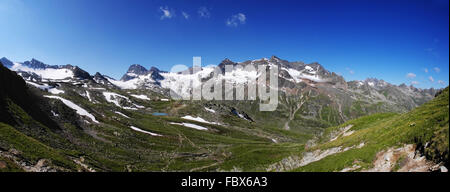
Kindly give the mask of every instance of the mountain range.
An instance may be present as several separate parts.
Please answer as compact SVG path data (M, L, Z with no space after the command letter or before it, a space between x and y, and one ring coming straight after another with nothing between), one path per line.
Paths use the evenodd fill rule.
M339 171L345 169L351 171L384 171L403 170L422 171L445 170L448 165L448 89L421 89L403 84L395 85L372 77L361 81L346 81L342 76L327 70L318 63L291 62L273 56L269 58L237 62L226 59L216 66L222 71L219 75L211 75L215 68L205 67L196 70L190 69L186 72L199 71L193 75L183 72L166 72L153 67L149 69L137 64L131 65L120 81L100 73L92 75L77 66L67 65L49 65L35 59L23 62L14 62L1 57L1 110L0 170L13 171L290 171ZM193 89L187 86L191 81L204 82L209 80L248 84L247 80L259 75L256 71L248 71L237 68L225 74L225 65L244 67L253 66L278 67L278 106L274 112L259 111L259 99L238 101L189 101L172 99L171 93L181 96L190 94ZM422 164L411 158L416 163L407 168L406 163L397 166L393 161L386 169L377 169L376 158L380 153L386 153L395 148L400 142L405 144L402 149L405 153L419 151L426 159ZM320 162L336 156L331 155L371 149L363 158L357 155L344 156L362 162L324 167ZM390 128L393 134L404 128L402 139L390 141L385 145L375 147L378 132ZM443 112L426 118L434 123L419 124L421 117L418 113L426 114L430 109ZM398 124L409 115L418 119L404 122L411 130ZM424 131L418 125L432 127ZM443 97L447 97L446 107ZM362 142L361 138L371 138ZM385 120L393 125L386 125ZM437 94L440 99L434 99Z

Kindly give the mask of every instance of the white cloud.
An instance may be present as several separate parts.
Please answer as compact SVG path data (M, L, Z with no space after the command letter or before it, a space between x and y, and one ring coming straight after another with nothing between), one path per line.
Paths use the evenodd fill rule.
M445 85L445 82L441 80L436 81L439 83L437 84Z
M424 68L424 72L427 73L428 73L428 69L426 68Z
M412 73L408 73L406 76L407 78L411 78L411 79L416 77L416 74Z
M420 83L417 81L411 81L411 85L418 85Z
M208 18L212 15L211 14L208 8L206 7L200 7L198 10L198 12L199 16L204 18Z
M433 68L436 73L439 73L440 72L440 68L436 67Z
M185 19L189 19L190 15L187 13L183 11L182 14Z
M432 76L429 76L428 79L432 82L434 82L434 80Z
M173 18L175 15L174 16L174 12L173 10L169 10L169 8L167 6L163 7L161 5L160 10L163 14L160 18L161 20Z
M240 24L244 24L246 23L246 19L247 19L245 15L242 13L237 13L239 14L232 15L230 19L229 17L226 22L226 25L230 27L236 27Z

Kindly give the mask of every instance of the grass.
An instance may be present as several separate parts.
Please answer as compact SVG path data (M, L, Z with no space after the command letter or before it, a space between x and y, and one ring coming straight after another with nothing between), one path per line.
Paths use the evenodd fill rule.
M227 159L220 167L220 169L225 170L232 170L233 168L237 168L243 171L266 171L265 168L269 165L278 162L283 159L283 158L294 154L297 155L301 153L303 149L303 144L298 144L282 143L284 144L256 145L239 145L232 147L230 151L232 156Z
M47 159L51 160L53 164L59 166L76 170L77 166L71 161L67 158L59 151L48 146L32 138L27 136L8 125L0 122L0 147L7 150L14 149L20 152L20 156L32 164L35 164L38 160L43 159Z

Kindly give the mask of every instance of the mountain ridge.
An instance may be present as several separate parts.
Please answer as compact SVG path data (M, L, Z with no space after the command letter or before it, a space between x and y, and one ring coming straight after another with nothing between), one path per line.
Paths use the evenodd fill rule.
M228 64L234 66L239 64L244 65L248 64L252 62L271 61L277 61L285 64L285 65L290 67L295 66L298 68L298 66L313 66L318 67L322 70L326 70L322 65L317 62L306 64L300 61L296 61L290 62L286 60L281 59L273 54L269 59L265 58L253 60L249 60L242 62L234 62L227 58L226 58L216 66L220 68L224 68L224 66ZM93 76L81 68L77 66L73 66L69 64L63 65L52 65L46 64L34 58L29 61L27 61L20 63L30 67L39 69L52 68L70 68L75 69L80 71L79 77L88 78L86 74L89 74L90 78L96 76L97 71ZM148 69L143 66L139 64L132 64L124 75L119 79L122 81L127 81L132 79L136 76L127 76L127 73L138 75L146 75L151 72L156 72L157 78L160 78L159 73L169 73L160 70L156 67L152 66ZM3 57L0 59L5 67L9 68L15 64L5 57ZM371 77L367 77L366 79L362 80L356 80L344 81L348 83L355 81L366 81L372 79L388 83L382 79L379 79ZM408 87L420 90L424 90L437 89L433 87L423 89L423 88L415 88L413 84ZM340 78L344 79L341 75L337 75L335 72L331 72L327 71L328 73L336 75ZM399 85L391 84L397 86L403 86L404 83ZM108 76L105 76L111 79L115 79ZM138 71L135 73L134 71Z

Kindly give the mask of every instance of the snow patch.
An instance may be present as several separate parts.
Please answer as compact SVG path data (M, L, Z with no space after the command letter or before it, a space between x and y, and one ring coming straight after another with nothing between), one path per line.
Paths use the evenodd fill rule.
M26 81L26 83L31 85L42 90L47 90L51 88L53 87L46 85L48 84L42 85L32 82Z
M316 82L325 82L327 81L323 79L318 75L314 72L311 71L311 72L304 73L304 72L306 69L306 67L310 67L308 66L306 66L305 69L300 71L290 68L289 69L285 68L280 68L283 70L287 71L289 74L294 80L294 81L298 83L302 81L302 79L307 79ZM310 68L312 69L311 66Z
M207 121L200 117L193 117L188 115L188 116L181 117L184 119L195 121L203 123L211 124L220 125L219 123L215 122L211 122Z
M82 108L70 101L60 97L56 96L51 96L45 95L44 97L55 99L57 99L61 100L64 104L73 109L78 113L76 114L82 115L80 116L85 116L91 119L93 122L98 123L99 123L92 114L88 113L85 109Z
M11 70L16 71L21 71L34 73L40 76L41 78L46 79L61 79L70 78L74 76L72 70L68 69L56 69L52 68L40 69L36 69L30 68L19 63L14 63L14 64L11 68Z
M89 101L92 102L94 101L92 99L89 92L87 91L86 90L86 95Z
M140 132L154 136L163 136L159 134L158 134L143 130L133 126L130 126L131 129L136 131Z
M146 86L146 85L155 83L155 80L152 79L152 73L151 73L144 75L139 75L132 73L127 73L128 76L134 77L134 78L127 81L124 81L116 80L106 77L108 81L109 81L116 86L122 89L136 89L140 86Z
M215 113L216 111L212 109L205 107L205 110L212 113Z
M161 87L166 88L171 90L177 94L182 97L190 96L190 93L192 89L191 83L192 81L192 85L201 85L201 81L202 79L207 77L214 71L214 67L204 67L199 71L193 74L189 74L167 73L161 73L161 74L164 78L164 79L160 81L161 85Z
M124 114L120 112L116 111L115 113L120 115L126 118L131 118L129 117Z
M58 90L57 88L50 86L46 84L42 85L35 83L27 81L26 82L26 83L31 85L35 87L45 91L45 90L49 92L50 93L55 94L66 93L62 90Z
M51 112L54 117L58 117L59 115L54 112L52 109Z
M120 105L118 100L117 97L122 98L128 100L128 98L119 94L111 92L103 92L103 94L106 100L111 103L114 103L116 106L121 107L121 105Z
M219 74L219 80L222 79L223 79L226 81L239 84L244 84L248 82L255 82L259 75L256 70L254 71L250 71L243 69L239 68L227 73L226 71L225 75Z
M129 98L119 94L111 92L103 92L103 94L107 102L115 104L115 105L124 109L135 110L137 110L137 108L144 108L146 107L142 106L132 103L129 99ZM127 103L131 103L129 104L134 106L135 107L131 107L121 106L119 102L120 100L121 99L127 100L126 101Z
M189 123L180 123L170 122L170 124L177 125L185 126L186 127L193 128L199 130L207 130L209 129L198 125L197 125Z
M139 95L131 94L131 96L132 96L139 99L146 100L150 100L150 98L146 95Z
M122 89L135 89L138 87L135 84L135 82L131 80L129 81L122 81L116 80L109 78L106 77L108 81L112 83L114 85Z
M48 89L48 93L49 92L53 94L56 94L65 93L63 90L59 90L55 88L50 88L52 89Z

